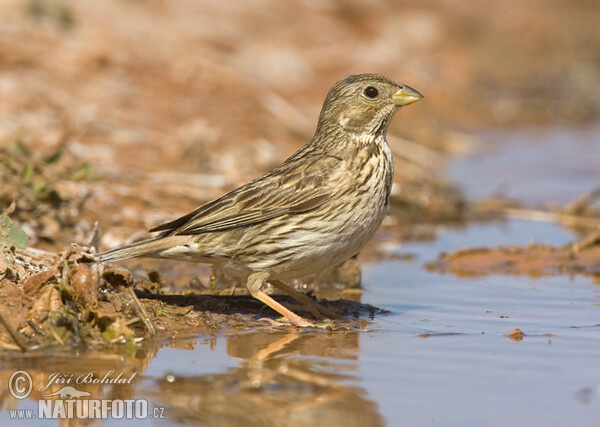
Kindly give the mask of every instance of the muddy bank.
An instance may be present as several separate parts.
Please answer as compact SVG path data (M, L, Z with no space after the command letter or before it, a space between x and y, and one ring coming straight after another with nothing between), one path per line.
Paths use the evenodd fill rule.
M533 277L539 277L561 275L574 275L579 274L592 277L595 282L600 282L600 247L597 243L578 250L577 244L560 247L554 247L547 245L533 243L527 246L512 246L496 248L469 248L461 249L451 253L443 254L437 260L427 264L428 270L450 273L465 277L492 274L503 274L526 275Z
M223 290L217 288L165 294L162 288L164 282L159 273L152 272L145 278L136 281L132 272L120 266L98 264L89 248L74 245L59 254L2 246L0 272L0 296L1 318L0 345L7 350L34 351L51 347L58 351L62 348L98 349L115 345L135 353L144 340L163 343L209 331L231 332L237 330L278 327L278 314L247 294L246 288L229 287ZM364 328L376 313L383 313L380 309L348 299L324 300L316 300L339 316L339 320L325 321L317 317L320 327L330 330ZM276 296L275 299L302 315L311 318L312 312L287 296Z

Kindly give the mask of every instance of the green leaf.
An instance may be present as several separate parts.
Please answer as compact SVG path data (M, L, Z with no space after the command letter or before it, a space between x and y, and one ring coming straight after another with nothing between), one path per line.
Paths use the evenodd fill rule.
M58 151L53 154L48 156L44 156L42 159L43 163L46 164L51 164L56 163L61 159L62 155L63 154L59 151Z
M22 182L27 183L31 180L32 177L34 172L34 168L33 165L29 164L27 164L22 174Z
M3 243L10 247L13 246L19 249L26 249L28 242L28 238L25 232L6 215L2 215L0 218L0 243Z

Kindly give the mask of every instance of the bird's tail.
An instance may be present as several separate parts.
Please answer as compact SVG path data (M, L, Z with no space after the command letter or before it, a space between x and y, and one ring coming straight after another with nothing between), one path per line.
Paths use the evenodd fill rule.
M161 251L165 249L165 239L160 237L156 237L116 248L97 254L96 259L100 262L115 261L137 257L150 257L157 256Z

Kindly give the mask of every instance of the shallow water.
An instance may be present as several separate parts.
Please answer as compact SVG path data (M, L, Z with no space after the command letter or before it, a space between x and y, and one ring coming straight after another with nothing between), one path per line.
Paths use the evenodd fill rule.
M382 332L362 335L361 372L371 398L378 402L384 418L394 424L411 425L437 424L446 425L587 425L600 418L600 371L596 368L600 350L600 327L598 320L600 289L587 278L562 276L537 279L498 275L469 279L424 272L421 265L406 265L377 264L367 274L367 301L391 309L393 314L376 319L374 326ZM529 224L533 230L545 229L547 239L554 244L565 241L562 230L541 224ZM509 223L504 229L506 238L523 239L523 234ZM517 327L527 335L519 342L514 342L507 335ZM470 242L474 245L496 243L475 238Z
M600 175L598 164L600 157L600 124L576 129L558 127L481 132L475 136L479 139L478 152L473 155L457 158L451 165L448 172L450 179L462 188L470 199L476 199L494 194L527 202L528 204L543 203L566 203L598 187L600 183Z
M127 388L123 398L149 399L154 407L165 407L163 424L247 425L516 425L587 425L600 422L600 287L588 277L566 275L533 279L526 276L496 275L466 278L426 271L424 264L435 259L439 253L464 247L526 244L532 241L560 246L576 238L559 225L519 220L503 222L473 224L461 229L442 229L436 241L398 245L389 251L414 254L413 260L363 264L363 302L390 310L386 315L377 315L364 331L297 331L287 328L204 334L190 340L188 349L164 347L150 352L142 362L124 362L139 373L137 381ZM509 196L542 203L568 201L597 185L598 174L589 173L595 161L583 154L569 167L555 167L576 142L597 151L589 141L599 134L599 127L587 134L580 131L490 134L493 141L508 141L499 149L456 160L449 173L472 196L480 197L507 183ZM517 327L526 334L520 342L507 335ZM25 400L17 407L37 410L37 401ZM6 410L0 412L0 423L12 422ZM543 150L543 160L538 155L541 141L553 149ZM149 420L132 420L147 425ZM108 420L109 426L121 420ZM107 386L101 392L109 395Z

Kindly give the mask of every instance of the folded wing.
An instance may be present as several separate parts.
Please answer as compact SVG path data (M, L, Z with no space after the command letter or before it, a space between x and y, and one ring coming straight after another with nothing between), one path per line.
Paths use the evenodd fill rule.
M149 231L163 231L162 236L171 235L189 235L226 230L254 225L284 215L291 215L309 211L319 207L331 197L334 187L332 179L339 167L340 159L313 155L306 153L304 157L297 154L269 173L211 202L204 204L194 211L180 218L154 228Z

